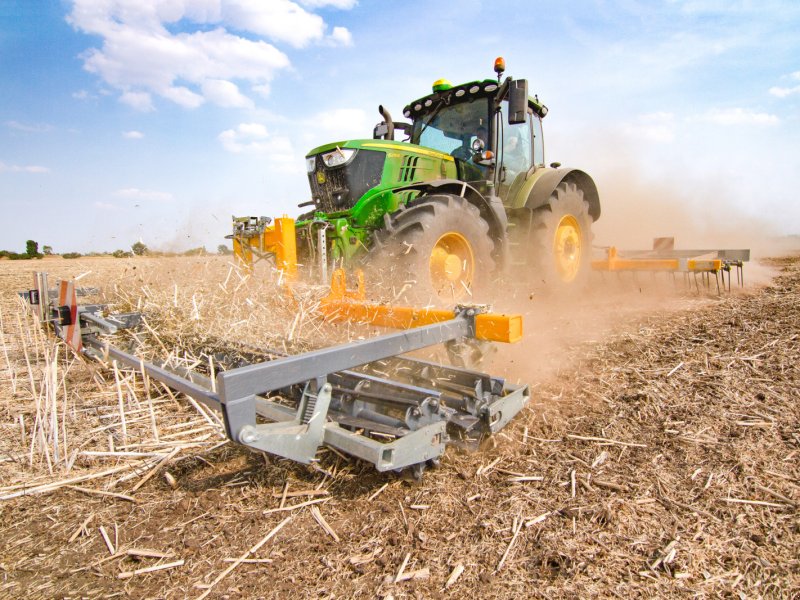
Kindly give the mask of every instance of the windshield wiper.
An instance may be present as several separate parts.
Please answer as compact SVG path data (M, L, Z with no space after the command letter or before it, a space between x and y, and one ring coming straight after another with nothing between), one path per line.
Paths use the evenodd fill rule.
M423 124L423 126L419 133L419 139L422 135L435 118L442 107L445 103L445 98L443 97L439 102L431 113L429 118Z

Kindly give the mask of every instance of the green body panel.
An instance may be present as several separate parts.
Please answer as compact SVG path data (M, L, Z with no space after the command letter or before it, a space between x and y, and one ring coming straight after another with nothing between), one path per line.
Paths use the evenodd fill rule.
M358 139L330 143L315 148L308 153L307 158L339 149L369 150L383 152L386 156L380 184L368 190L347 210L325 213L316 211L312 218L298 221L296 227L303 228L325 220L328 224L326 231L329 255L334 260L344 259L345 265L369 249L372 232L384 226L384 215L392 213L417 195L416 191L393 191L411 184L446 178L456 179L457 175L456 163L451 156L435 150L408 143L378 139Z
M504 204L508 209L515 209L524 208L533 189L537 183L545 174L554 170L548 167L537 167L525 180L523 184L517 188L505 199Z

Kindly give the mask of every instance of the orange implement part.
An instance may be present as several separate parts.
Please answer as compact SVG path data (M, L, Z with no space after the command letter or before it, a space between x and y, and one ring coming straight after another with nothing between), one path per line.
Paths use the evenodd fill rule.
M276 218L273 225L264 229L261 233L246 233L242 235L233 235L233 248L235 256L239 258L246 268L252 269L254 253L260 258L265 254L273 254L275 258L275 266L286 274L288 280L295 279L297 271L297 256L294 219L285 216L281 218Z
M266 229L262 235L264 251L275 253L277 268L285 271L287 275L292 277L296 275L297 265L295 230L295 220L287 217L275 218L274 226Z
M233 250L234 254L239 260L243 266L249 270L251 270L253 265L253 255L250 244L251 240L247 239L243 240L237 237L233 237Z
M65 306L69 308L69 314L70 324L60 328L59 335L76 353L80 353L82 349L82 341L81 332L78 314L78 306L76 290L74 281L60 281L58 306L61 307ZM43 293L48 294L47 289Z
M656 271L681 272L685 271L692 272L712 272L719 271L722 267L722 259L689 259L667 258L620 258L616 247L612 247L608 249L606 260L592 260L592 269L600 271Z
M401 329L407 329L452 320L456 314L452 310L403 307L366 303L363 285L363 274L358 271L359 287L358 291L347 291L346 286L346 277L343 270L337 269L333 274L330 294L320 302L318 311L331 319L372 324L377 326ZM475 316L476 339L489 341L513 343L522 339L523 331L521 315L506 315L490 313L482 313Z

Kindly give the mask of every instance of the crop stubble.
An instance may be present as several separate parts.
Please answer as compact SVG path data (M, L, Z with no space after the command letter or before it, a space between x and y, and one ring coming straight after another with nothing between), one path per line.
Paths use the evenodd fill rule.
M625 328L598 341L575 343L565 350L562 365L534 384L532 405L476 454L449 450L440 469L427 472L421 484L377 473L371 467L323 450L319 464L309 468L256 454L223 442L215 415L128 371L84 363L35 332L14 296L38 267L63 276L89 272L79 283L103 286L108 300L148 311L150 331L142 336L154 353L211 371L208 354L219 339L292 352L372 332L357 327L331 328L312 314L322 290L306 287L292 302L278 293L273 282L249 283L222 258L0 263L3 353L0 357L0 540L0 595L11 597L297 597L471 597L703 596L792 597L800 591L800 467L798 390L800 262L795 257L773 261L781 271L772 284L743 294L684 301L685 311L634 317Z

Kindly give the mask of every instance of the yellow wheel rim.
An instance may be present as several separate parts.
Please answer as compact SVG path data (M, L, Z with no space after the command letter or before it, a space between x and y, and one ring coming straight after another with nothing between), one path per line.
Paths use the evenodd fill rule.
M582 264L583 243L580 225L575 217L571 215L566 215L560 220L556 229L553 244L553 254L556 270L560 279L565 283L573 281L578 275Z
M431 282L438 293L452 293L457 297L464 294L472 282L475 270L475 260L471 245L465 237L455 232L448 232L441 236L433 247L430 258L430 268Z

